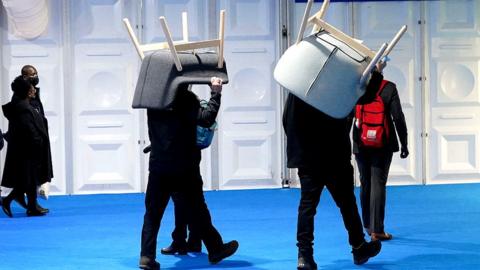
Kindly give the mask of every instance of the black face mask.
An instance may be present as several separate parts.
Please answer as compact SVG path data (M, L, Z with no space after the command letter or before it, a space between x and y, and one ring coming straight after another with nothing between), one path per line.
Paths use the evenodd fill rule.
M33 76L35 77L30 77L28 78L30 83L34 86L38 85L39 81L39 80L38 76Z

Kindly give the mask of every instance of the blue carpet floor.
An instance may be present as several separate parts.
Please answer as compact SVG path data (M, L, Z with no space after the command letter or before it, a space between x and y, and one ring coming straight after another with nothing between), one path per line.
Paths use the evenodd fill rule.
M315 259L321 269L480 269L480 184L458 185L390 187L387 194L387 209L386 228L395 236L391 242L384 242L382 252L362 267L353 264L346 232L341 221L341 217L328 192L324 192L316 217L315 246ZM143 204L144 194L124 194L118 195L58 196L39 202L52 210L47 217L27 218L23 210L12 202L13 218L9 218L0 211L0 269L39 269L44 270L63 269L108 270L137 269L140 237L144 209ZM236 239L241 243L237 254L217 265L209 265L206 253L183 256L158 256L162 269L238 269L267 270L295 269L297 252L295 244L296 216L299 194L299 189L263 190L206 192L205 194L215 225L226 241ZM168 245L173 224L173 212L170 204L164 216L158 242L160 248Z

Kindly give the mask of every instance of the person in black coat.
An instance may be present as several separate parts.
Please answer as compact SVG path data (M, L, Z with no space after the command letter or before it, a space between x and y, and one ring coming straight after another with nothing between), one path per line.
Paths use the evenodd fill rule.
M40 89L38 86L39 80L37 69L33 66L29 65L24 65L21 70L21 73L24 78L29 80L31 84L35 87L36 93L34 97L30 100L30 104L40 113L48 135L49 128L48 121L45 115L44 108L41 100ZM44 166L47 171L45 175L45 179L39 179L38 184L42 185L46 183L50 183L52 178L54 177L53 172L52 160L51 149L50 138L51 137L47 136L46 145L47 152L44 161ZM49 209L44 208L37 204L38 209L43 212L48 213ZM48 196L48 194L44 194L44 196Z
M287 167L292 168L297 168L301 186L301 197L298 212L297 235L298 259L297 269L318 269L313 257L314 220L321 193L324 187L328 189L341 212L344 224L347 230L355 264L363 264L371 257L375 256L381 249L380 241L365 242L361 220L359 215L354 192L354 175L351 160L351 144L350 140L351 118L336 119L329 116L311 106L292 94L288 94L283 115L283 124L287 139ZM367 88L366 94L370 93L373 89L377 89L382 77L380 73L374 72Z
M28 201L27 208L27 216L38 216L46 214L37 209L37 189L40 179L45 179L48 175L48 169L45 165L44 159L48 157L48 151L46 143L48 135L44 122L40 114L30 103L31 99L35 96L36 91L29 81L24 79L23 76L17 76L10 86L15 93L12 101L2 106L3 112L5 116L9 121L8 143L2 181L2 186L12 188L10 194L3 200L2 209L9 217L13 217L10 207L10 202L20 194L26 193Z
M353 125L353 151L359 169L361 186L360 197L363 223L364 227L370 235L372 239L383 240L388 240L392 239L392 235L384 231L384 226L386 195L386 185L393 153L401 150L400 157L405 159L409 154L407 143L407 128L398 93L395 83L387 82L380 93L380 96L384 104L384 113L389 135L384 140L384 145L378 148L374 148L363 145L360 138L361 131L357 125ZM365 103L369 103L377 94L361 102ZM401 145L400 149L396 134L398 134Z
M145 212L141 240L141 255L139 265L140 269L159 269L160 265L156 260L157 237L162 217L171 195L175 192L179 200L175 205L181 213L186 213L187 221L192 231L201 237L208 251L208 258L211 263L217 263L234 253L238 247L238 242L234 240L224 244L222 238L212 223L210 214L203 195L203 183L200 172L201 151L196 144L197 125L209 127L214 123L220 104L222 86L220 78L212 78L211 97L206 108L201 107L197 96L189 90L189 85L183 85L178 89L172 106L165 110L159 110L147 109L148 132L151 143L151 151L149 161L149 176L145 200Z
M40 96L40 88L36 86L38 85L39 81L38 73L35 67L31 65L26 65L22 67L21 72L22 77L27 80L35 87L36 91L35 96L30 99L30 104L39 112L42 117L48 134L48 121L45 115L43 105ZM46 178L38 180L39 186L40 186L46 183L50 183L53 177L53 173L50 141L48 136L46 143L47 147L47 154L44 160L43 160L45 168L47 169ZM27 205L25 201L25 194L18 193L14 200L21 206L26 209ZM43 207L37 203L37 209L44 213L48 213L49 209ZM8 131L6 138L8 142ZM17 98L15 94L14 93L14 98Z

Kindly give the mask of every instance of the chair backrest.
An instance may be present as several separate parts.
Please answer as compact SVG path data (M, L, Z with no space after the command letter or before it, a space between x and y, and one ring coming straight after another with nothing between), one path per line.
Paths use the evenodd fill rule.
M179 41L175 41L173 40L165 18L164 16L159 17L160 22L167 42L144 44L140 44L132 28L128 19L124 17L123 21L126 27L130 37L141 59L145 58L144 52L149 51L165 49L169 49L171 53L178 71L182 71L182 66L178 56L177 52L182 51L187 51L199 49L216 47L218 51L218 68L223 68L224 41L225 10L220 11L219 33L217 39L190 42L188 36L188 31L187 12L182 12L182 29L183 39Z
M308 18L314 0L308 0L307 4L298 35L296 43L297 44L302 40L306 28L308 24L313 24L313 33L317 33L322 29L328 32L337 39L343 42L352 48L360 52L366 56L371 60L369 64L364 71L361 78L360 77L361 84L364 84L370 73L378 61L380 61L383 57L388 55L406 31L407 27L406 25L402 26L390 43L391 44L384 43L380 49L376 52L372 51L358 40L351 37L323 20L325 14L331 0L324 0L321 9L314 15Z
M314 1L309 0L304 14L296 42L286 50L278 61L274 71L274 77L277 82L290 92L312 106L334 118L344 118L349 114L360 97L365 93L367 80L371 77L371 71L382 57L389 53L406 29L404 26L389 45L385 42L377 52L373 51L354 38L349 36L323 20L330 1L325 0L319 12L309 18L309 14ZM305 30L309 24L313 25L313 33L304 37Z

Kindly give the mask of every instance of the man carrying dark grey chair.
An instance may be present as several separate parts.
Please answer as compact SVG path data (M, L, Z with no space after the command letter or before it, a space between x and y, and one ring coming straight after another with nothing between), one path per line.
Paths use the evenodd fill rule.
M144 222L142 231L140 269L160 269L160 264L155 261L156 255L157 237L160 226L160 222L171 195L175 193L179 199L174 206L182 212L186 213L192 232L200 236L208 251L208 258L212 265L234 254L238 247L238 242L234 240L227 243L223 242L222 238L212 223L210 214L203 195L203 183L200 173L200 167L201 153L196 144L196 131L197 125L208 127L212 125L219 110L222 86L222 80L218 78L212 78L211 85L211 96L207 108L202 108L196 95L190 91L188 85L181 85L175 96L172 106L165 110L147 109L149 136L151 143L151 149L149 165L149 177L146 194Z

